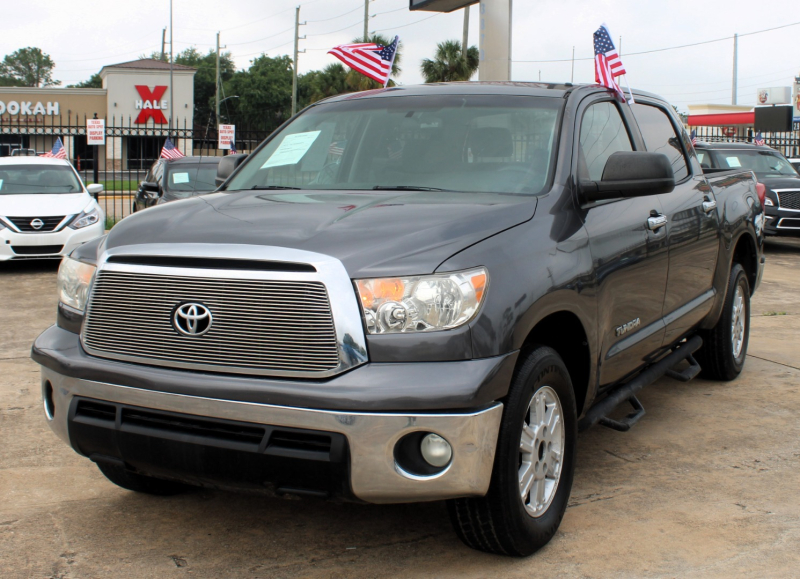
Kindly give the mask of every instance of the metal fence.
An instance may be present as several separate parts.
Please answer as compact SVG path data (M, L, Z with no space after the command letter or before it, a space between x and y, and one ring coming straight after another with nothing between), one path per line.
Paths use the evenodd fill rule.
M166 139L170 138L178 149L186 156L220 156L228 152L217 148L217 128L184 126L170 128L164 125L137 125L132 118L113 117L106 119L106 144L102 146L88 145L86 141L86 117L69 116L63 117L18 117L11 122L0 120L0 156L12 155L17 149L27 149L29 154L43 154L51 150L57 139L61 138L68 160L73 164L87 184L97 182L103 184L105 190L98 198L106 213L108 227L130 214L136 191L153 163L158 159ZM237 126L235 143L238 152L250 152L270 134L270 129Z
M710 142L753 143L755 139L756 133L752 128L720 127L693 127L696 132L697 139L701 141ZM766 145L779 151L787 157L800 157L800 129L788 132L762 133Z

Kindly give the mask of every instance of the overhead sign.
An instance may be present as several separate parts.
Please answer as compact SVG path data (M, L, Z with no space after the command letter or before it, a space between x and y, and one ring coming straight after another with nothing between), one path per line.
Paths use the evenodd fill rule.
M773 87L771 88L764 88L758 89L757 96L757 104L763 105L772 104L791 104L791 87Z
M479 3L480 0L410 0L410 10L413 11L420 10L424 11L443 12L450 12L475 4Z
M218 149L230 150L232 142L235 142L235 125L228 125L220 124L218 127Z
M757 131L770 132L788 132L792 130L792 123L793 107L788 105L782 106L773 106L755 107L754 114L754 129Z
M155 124L167 124L168 121L163 112L168 108L168 101L162 98L167 90L168 86L156 86L151 90L148 86L142 85L134 85L141 98L135 101L135 108L140 111L134 123L137 124L145 124L148 119L152 118Z
M86 135L87 145L105 145L105 119L87 119Z

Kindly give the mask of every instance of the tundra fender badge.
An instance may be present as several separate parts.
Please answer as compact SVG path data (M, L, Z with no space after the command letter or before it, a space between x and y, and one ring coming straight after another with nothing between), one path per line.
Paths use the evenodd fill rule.
M627 333L631 330L637 328L640 324L640 318L635 318L635 319L615 328L615 333L617 337L621 336Z

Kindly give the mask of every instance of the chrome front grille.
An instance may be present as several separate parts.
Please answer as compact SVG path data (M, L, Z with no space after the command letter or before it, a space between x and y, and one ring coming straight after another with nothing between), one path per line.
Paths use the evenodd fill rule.
M782 209L786 209L800 211L800 190L779 190L775 192L778 196L779 206Z
M336 331L326 286L320 281L307 281L184 276L160 274L100 269L95 280L86 314L82 336L84 346L91 355L190 369L214 370L222 372L294 376L328 375L340 365ZM180 334L172 323L176 310L185 303L199 303L208 308L214 318L211 328L203 335L191 336Z
M26 233L42 233L55 231L60 223L64 220L65 216L36 217L14 217L10 216L6 218L21 232ZM34 221L40 221L41 225L37 228L32 225Z

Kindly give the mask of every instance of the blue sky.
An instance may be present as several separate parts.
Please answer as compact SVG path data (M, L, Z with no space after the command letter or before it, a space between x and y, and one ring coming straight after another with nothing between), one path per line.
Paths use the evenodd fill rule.
M570 62L529 63L521 61L571 59L573 45L578 59L575 68L575 82L593 82L592 33L603 21L609 25L616 42L622 36L622 54L631 85L661 94L684 111L688 103L731 103L732 39L694 47L637 55L633 53L723 38L800 21L795 2L775 1L758 3L739 0L697 2L690 0L513 0L513 80L541 80L570 81ZM57 61L55 76L65 85L86 79L106 64L127 61L161 48L161 29L169 24L168 0L143 0L133 3L98 0L47 0L36 4L4 3L0 52L5 55L23 46L39 46ZM291 54L296 0L174 0L174 36L176 52L193 45L203 52L213 47L217 29L239 68L248 67L248 61L264 51L271 56ZM373 0L370 5L370 30L390 35L399 34L405 45L403 71L398 80L406 85L421 82L419 62L433 54L437 42L461 38L463 12L435 15L423 12L408 12L408 0ZM800 74L800 25L739 39L739 104L755 104L757 88L790 85L794 74ZM299 69L301 73L336 61L325 50L359 36L363 29L363 0L310 0L301 2L301 20L309 21L300 31L308 37L299 44L308 51L299 57ZM478 44L478 6L471 11L470 42Z

